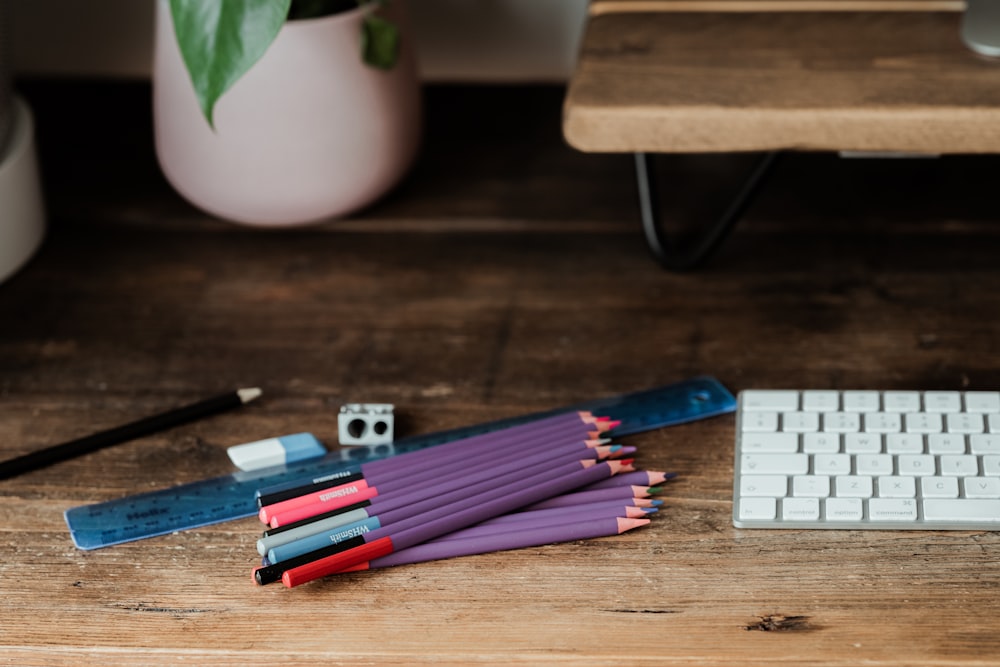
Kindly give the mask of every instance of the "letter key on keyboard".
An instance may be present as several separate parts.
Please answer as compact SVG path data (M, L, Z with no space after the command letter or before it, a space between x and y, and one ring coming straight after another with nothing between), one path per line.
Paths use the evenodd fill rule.
M925 391L746 390L739 395L735 450L733 525L744 528L783 528L1000 530L1000 391Z

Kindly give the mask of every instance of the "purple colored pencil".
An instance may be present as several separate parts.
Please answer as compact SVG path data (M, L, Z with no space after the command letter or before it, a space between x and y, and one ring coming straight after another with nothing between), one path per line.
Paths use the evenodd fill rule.
M596 483L588 486L585 490L595 490L614 486L631 485L636 485L649 487L653 486L657 486L676 477L676 473L671 473L654 471L638 470L633 472L620 475Z
M608 500L623 499L639 497L647 497L658 490L654 487L650 487L630 485L631 486L616 486L592 490L580 490L572 493L546 499L523 508L526 511L569 506Z
M656 505L650 507L637 505L634 498L622 500L613 500L537 510L514 512L502 515L478 524L473 527L486 526L495 526L518 523L546 517L571 515L578 512L599 512L609 508L614 508L618 509L627 508L638 510L655 509Z
M374 569L515 549L541 546L558 543L616 535L649 524L650 519L603 518L566 523L555 527L528 528L524 530L455 540L436 540L401 550L387 556L377 558L341 571L346 572Z
M518 520L496 523L489 521L458 531L441 536L432 541L445 541L514 532L532 528L539 528L557 526L572 522L585 520L622 517L627 518L648 518L657 512L658 508L639 508L621 503L610 505L598 503L589 506L558 508L527 513L504 514L504 518L518 518Z

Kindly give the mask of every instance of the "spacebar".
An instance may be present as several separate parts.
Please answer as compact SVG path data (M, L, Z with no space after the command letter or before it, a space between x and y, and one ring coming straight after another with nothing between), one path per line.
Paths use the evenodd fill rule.
M924 521L979 522L988 521L1000 523L1000 499L924 499Z

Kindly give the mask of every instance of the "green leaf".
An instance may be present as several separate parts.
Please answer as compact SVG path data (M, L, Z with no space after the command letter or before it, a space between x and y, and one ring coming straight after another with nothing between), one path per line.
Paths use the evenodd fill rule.
M365 19L362 28L362 55L364 62L372 66L383 69L389 69L393 67L398 57L400 41L400 34L396 25L384 19L373 14L369 14Z
M260 59L271 44L286 21L291 0L169 0L178 44L193 84L199 104L209 124L214 127L213 113L216 102L250 67Z

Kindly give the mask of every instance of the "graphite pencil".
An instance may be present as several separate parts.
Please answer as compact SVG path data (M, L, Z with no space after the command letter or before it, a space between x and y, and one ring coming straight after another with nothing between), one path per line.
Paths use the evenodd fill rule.
M8 478L118 444L244 405L260 396L262 392L259 388L244 388L145 418L130 423L17 457L0 463L0 479Z

